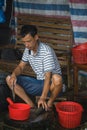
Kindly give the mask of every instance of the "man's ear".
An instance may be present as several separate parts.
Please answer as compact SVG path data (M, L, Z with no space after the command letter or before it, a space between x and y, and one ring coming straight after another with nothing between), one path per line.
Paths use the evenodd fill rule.
M39 39L39 38L37 34L35 36L36 41L37 40Z

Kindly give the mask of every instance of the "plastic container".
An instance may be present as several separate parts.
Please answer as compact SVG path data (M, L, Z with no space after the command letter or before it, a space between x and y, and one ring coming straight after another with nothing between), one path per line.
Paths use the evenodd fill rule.
M80 45L73 47L72 50L73 62L79 64L87 64L87 42L85 43L84 43Z
M79 103L70 101L62 101L64 102L60 102L56 104L56 110L58 114L58 120L61 126L65 128L75 128L79 126L81 121L82 114L83 110L83 108Z
M29 104L21 103L14 103L8 96L6 99L9 104L8 107L9 111L9 115L10 119L23 121L24 120L28 119L30 115L30 105Z

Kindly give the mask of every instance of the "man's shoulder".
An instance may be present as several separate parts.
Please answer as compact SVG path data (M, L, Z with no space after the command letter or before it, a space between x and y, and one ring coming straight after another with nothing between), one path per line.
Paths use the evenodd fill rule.
M53 55L55 53L52 47L51 47L46 43L40 42L40 46L39 51L42 55L46 55L50 54Z
M40 45L43 49L48 50L52 49L47 43L41 42L40 41Z

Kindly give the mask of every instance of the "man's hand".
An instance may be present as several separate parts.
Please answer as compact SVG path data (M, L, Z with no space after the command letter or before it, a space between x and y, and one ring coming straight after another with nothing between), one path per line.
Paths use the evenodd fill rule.
M16 79L17 81L16 76L11 75L10 77L9 75L9 80L11 88L13 85L16 85Z
M45 99L44 98L40 98L38 102L38 109L41 105L43 108L44 109L47 111L47 104Z

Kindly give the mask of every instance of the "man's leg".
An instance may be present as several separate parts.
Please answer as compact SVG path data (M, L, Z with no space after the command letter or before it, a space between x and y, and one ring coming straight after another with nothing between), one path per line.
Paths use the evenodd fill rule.
M31 107L34 107L34 105L30 98L29 97L25 92L24 90L20 85L16 84L14 88L14 90L15 94L25 101L28 105L29 103ZM12 91L12 86L11 86L9 81L10 77L11 76L7 76L6 81L8 85L8 86Z
M54 74L52 77L52 81L50 89L51 94L47 104L48 104L48 107L51 107L52 106L54 101L56 98L57 96L58 98L58 94L61 92L62 86L62 77L60 75Z
M41 95L43 85L43 81L41 79L40 81L34 78L29 77L25 76L18 76L17 78L17 82L15 87L14 88L15 94L25 101L26 103L31 105L31 107L34 107L34 104L33 103L27 94L33 95L34 96L39 95L37 96ZM10 84L9 80L10 76L7 76L6 80L8 85L11 90L12 90L12 86Z

